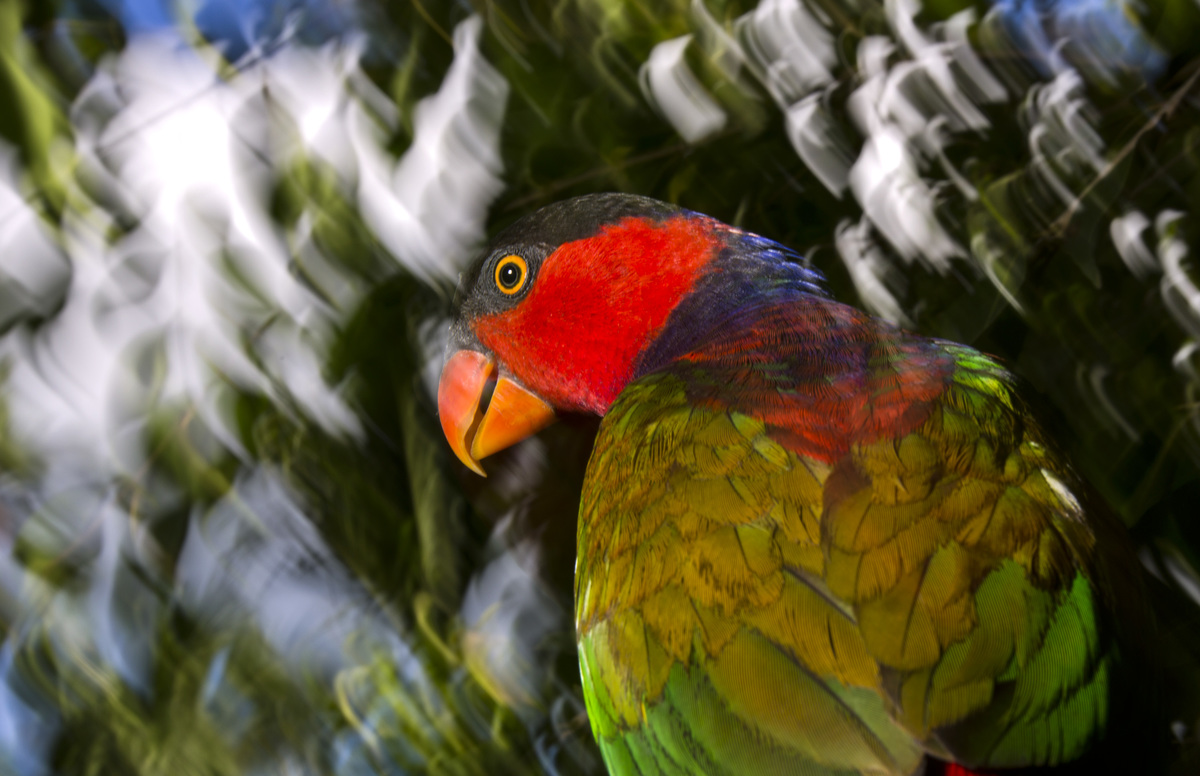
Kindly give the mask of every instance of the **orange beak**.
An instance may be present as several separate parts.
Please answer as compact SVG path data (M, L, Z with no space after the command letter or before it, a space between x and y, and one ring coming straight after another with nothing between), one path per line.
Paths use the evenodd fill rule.
M442 371L438 392L439 415L444 433L454 453L466 466L482 476L486 476L478 461L535 433L554 421L554 411L544 400L506 377L499 377L485 414L480 407L485 388L496 372L495 363L486 355L469 350L459 350L449 357Z

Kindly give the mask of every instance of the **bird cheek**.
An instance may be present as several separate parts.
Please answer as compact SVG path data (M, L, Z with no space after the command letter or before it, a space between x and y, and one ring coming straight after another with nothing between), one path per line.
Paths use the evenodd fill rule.
M485 410L482 406L484 393L488 384L496 375L495 362L485 354L469 350L460 350L451 355L444 366L438 389L439 414L444 433L457 457L469 468L482 476L486 476L478 461L532 435L554 421L554 412L548 403L508 377L500 377Z

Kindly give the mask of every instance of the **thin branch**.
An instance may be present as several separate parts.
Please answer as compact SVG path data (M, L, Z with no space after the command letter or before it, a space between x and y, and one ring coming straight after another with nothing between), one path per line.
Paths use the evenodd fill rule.
M1143 137L1153 129L1172 116L1186 94L1190 92L1200 78L1200 65L1197 65L1189 78L1155 113L1121 149L1075 199L1067 209L1050 227L1050 231L1060 237L1064 234L1067 226L1087 198L1135 149Z

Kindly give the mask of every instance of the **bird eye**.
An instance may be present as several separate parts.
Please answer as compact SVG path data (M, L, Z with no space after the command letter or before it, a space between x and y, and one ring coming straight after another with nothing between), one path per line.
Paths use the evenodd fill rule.
M514 295L522 289L526 281L528 268L524 259L516 255L507 255L497 263L494 276L496 284L500 291L507 295Z

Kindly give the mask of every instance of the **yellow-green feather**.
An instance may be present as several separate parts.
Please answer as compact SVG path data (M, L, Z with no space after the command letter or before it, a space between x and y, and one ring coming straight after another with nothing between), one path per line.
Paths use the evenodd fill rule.
M747 414L689 401L687 379L665 370L631 383L605 417L589 467L579 520L576 613L585 694L594 732L614 774L730 773L905 774L916 771L925 752L973 766L1052 764L1074 758L1104 731L1115 646L1099 608L1103 571L1094 559L1096 537L1073 492L1076 482L1011 396L1005 373L987 358L965 347L939 343L958 368L920 426L902 437L857 442L838 461L824 462L789 451L763 422Z

